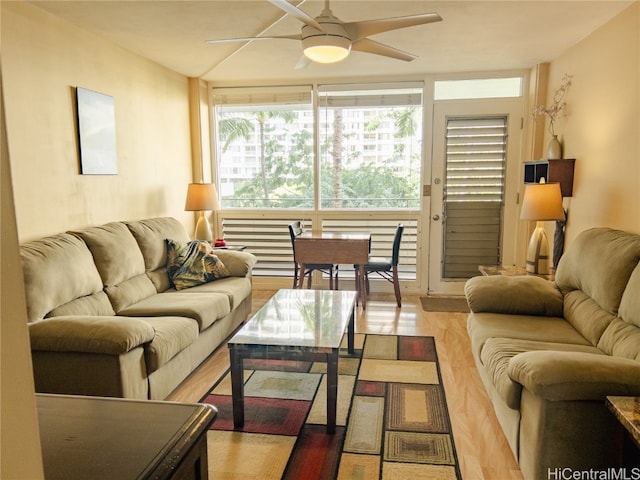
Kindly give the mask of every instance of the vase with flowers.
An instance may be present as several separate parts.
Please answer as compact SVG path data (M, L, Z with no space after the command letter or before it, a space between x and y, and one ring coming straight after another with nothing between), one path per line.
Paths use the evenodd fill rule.
M536 105L533 111L534 117L538 115L543 115L549 118L548 130L552 137L547 150L547 159L562 159L562 146L555 131L555 123L559 115L564 109L566 105L565 98L569 89L572 84L573 75L564 74L561 84L554 94L552 104L549 106Z

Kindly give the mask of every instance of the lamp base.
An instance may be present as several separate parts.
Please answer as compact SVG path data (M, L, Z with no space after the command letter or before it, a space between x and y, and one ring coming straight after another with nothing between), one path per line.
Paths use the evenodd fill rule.
M536 227L531 237L528 248L526 258L526 272L539 275L547 275L550 273L549 264L549 244L546 233L543 226L543 222L537 222Z
M194 237L195 240L205 240L209 241L213 240L212 230L209 222L205 215L205 211L201 211L196 226Z

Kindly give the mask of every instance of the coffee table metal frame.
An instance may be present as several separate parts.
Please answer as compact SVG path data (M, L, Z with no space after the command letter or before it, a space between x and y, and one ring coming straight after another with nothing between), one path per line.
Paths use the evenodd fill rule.
M340 347L345 329L347 330L347 343L349 355L354 353L354 328L357 292L350 291L282 289L278 291L235 335L228 343L231 371L233 412L234 426L240 429L244 424L244 358L259 359L317 361L327 363L327 433L335 433L338 377L338 360ZM294 332L288 337L282 333Z

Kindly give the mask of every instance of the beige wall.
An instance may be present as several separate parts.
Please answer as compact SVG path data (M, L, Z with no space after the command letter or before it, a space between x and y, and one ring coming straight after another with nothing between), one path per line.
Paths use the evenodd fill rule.
M206 95L201 94L202 82L178 75L29 5L19 2L3 2L2 28L4 77L6 96L7 125L13 173L19 238L23 241L64 230L111 221L165 215L177 216L191 229L194 217L183 210L187 182L211 176L198 165L209 165L208 141L190 136L207 128L207 114L193 112L206 106ZM568 97L567 117L559 120L557 129L565 146L565 157L577 157L574 196L569 202L568 244L582 230L598 224L640 232L640 209L637 195L640 190L639 99L639 4L635 4L550 64L548 95L552 95L565 72L574 74L574 83ZM80 175L74 107L74 89L76 85L111 95L115 101L119 174L114 176Z
M22 271L18 255L18 242L16 228L6 134L2 82L0 77L0 212L2 235L0 246L0 253L2 260L0 264L0 479L11 479L27 478L31 480L43 479L44 475L40 447L39 428L37 418L27 324Z
M8 133L19 238L20 242L69 229L115 221L169 215L180 219L191 230L194 216L183 211L187 185L192 179L192 169L188 79L44 12L36 7L20 2L2 2L2 56ZM80 175L74 90L77 86L114 96L118 166L118 175Z
M193 215L183 211L186 188L192 177L188 79L137 56L80 29L57 19L28 4L17 2L1 2L0 9L2 55L0 72L5 101L0 103L3 115L1 119L2 241L0 324L0 425L0 478L43 478L26 318L23 289L19 259L18 242L65 230L117 220L169 215L180 218L190 230L193 225ZM76 85L114 96L119 175L111 176L80 176L74 101Z
M567 103L566 116L558 120L556 131L563 142L566 158L576 158L573 197L568 204L567 245L583 230L596 226L606 226L640 233L640 4L636 2L604 26L551 62L549 72L548 101L560 84L564 73L573 74L573 84L566 99ZM549 136L547 131L544 144L548 144Z

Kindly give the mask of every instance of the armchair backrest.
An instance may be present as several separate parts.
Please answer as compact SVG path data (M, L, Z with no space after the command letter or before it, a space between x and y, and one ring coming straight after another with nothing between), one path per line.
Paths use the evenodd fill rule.
M301 221L296 221L288 225L291 241L293 251L295 252L295 238L301 234L302 234L303 230Z
M403 235L404 225L402 224L398 224L394 238L393 246L392 251L392 265L397 266L399 262L399 253L402 235Z

